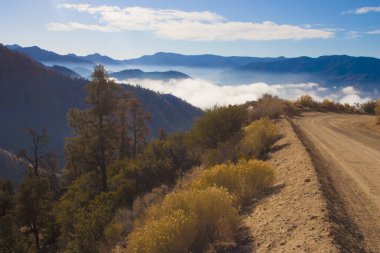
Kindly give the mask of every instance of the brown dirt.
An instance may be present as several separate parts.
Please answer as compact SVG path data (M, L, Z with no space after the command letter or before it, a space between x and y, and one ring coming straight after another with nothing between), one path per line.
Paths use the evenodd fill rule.
M315 162L320 179L325 188L325 194L330 212L329 216L333 222L333 233L336 243L340 244L343 252L380 252L380 133L369 129L368 125L375 120L373 116L326 113L306 113L294 120L302 140L308 148Z
M376 124L376 122L379 120L376 118L376 121L371 121L369 122L365 125L369 130L376 131L380 133L380 124ZM375 116L378 117L380 117L380 116Z
M276 173L276 181L272 190L256 202L244 220L244 224L248 228L253 240L250 250L252 252L340 252L339 247L334 243L333 228L332 224L329 219L329 215L328 206L323 193L317 174L310 157L288 121L284 119L278 123L281 133L284 137L277 142L268 160L274 166Z

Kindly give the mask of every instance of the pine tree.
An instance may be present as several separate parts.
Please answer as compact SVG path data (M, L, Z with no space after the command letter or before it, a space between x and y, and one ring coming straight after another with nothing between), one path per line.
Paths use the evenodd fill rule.
M151 114L145 111L140 103L137 99L132 99L129 101L130 119L130 125L132 133L132 158L135 159L137 154L143 147L146 143L146 139L150 132L149 128L147 127L147 123L151 121L152 117Z
M44 230L48 229L54 221L50 213L53 200L53 195L49 187L49 183L46 177L39 177L35 175L33 171L28 171L27 175L25 176L20 185L16 194L15 201L15 212L16 220L20 227L25 227L25 234L31 233L34 238L35 246L37 253L41 248L41 234L45 234Z
M29 130L28 128L28 134L31 138L32 142L32 146L30 151L28 154L28 151L24 149L19 152L19 157L26 160L27 161L31 164L35 176L38 176L40 172L40 168L43 161L48 155L47 151L46 153L46 149L48 142L48 137L47 130L43 129L41 133L39 133L35 130L30 128Z
M117 136L115 126L115 114L122 91L121 86L117 84L113 81L108 79L107 73L102 65L96 65L92 77L92 81L87 85L86 90L88 94L86 101L90 108L84 110L74 109L70 110L68 114L68 122L70 127L74 129L76 136L67 139L65 150L66 157L69 169L74 171L74 178L82 174L87 171L95 170L99 173L101 180L102 191L108 191L107 178L107 167L115 155L116 151L114 143Z

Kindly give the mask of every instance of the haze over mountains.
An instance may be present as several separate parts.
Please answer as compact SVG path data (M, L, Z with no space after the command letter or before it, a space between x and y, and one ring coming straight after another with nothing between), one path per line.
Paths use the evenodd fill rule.
M50 148L63 157L64 138L70 136L71 131L67 124L66 115L69 109L74 107L85 108L85 95L84 87L89 81L82 78L71 78L69 74L61 73L62 67L49 68L22 54L10 50L0 44L0 148L16 154L21 148L27 148L30 142L26 133L26 128L47 129L51 137ZM188 130L194 119L202 114L201 110L170 94L161 94L139 87L128 85L123 85L125 90L134 94L142 103L145 109L152 114L153 119L150 125L152 136L156 136L161 128L168 132ZM3 172L0 165L0 173L7 174L9 172Z
M377 86L380 81L380 59L368 57L354 57L343 55L322 56L317 58L303 57L290 58L280 57L275 58L243 57L233 56L229 57L214 55L184 55L173 53L157 53L153 55L146 55L136 59L118 60L97 53L85 56L78 56L74 54L62 55L36 47L23 47L16 45L11 45L7 48L26 54L32 58L46 65L59 65L70 69L87 78L94 64L104 64L110 71L119 72L111 74L116 78L121 79L135 78L140 79L158 79L167 80L171 78L178 79L183 79L189 76L213 81L223 85L247 84L254 82L265 82L270 84L315 82L327 86L346 86L351 85L365 91L372 92ZM145 74L141 71L153 72L157 73ZM178 72L169 72L171 69Z
M204 55L184 55L173 53L158 53L151 55L146 55L135 59L117 60L97 53L85 56L78 56L74 54L62 55L36 47L21 47L17 45L6 46L11 49L28 55L37 61L47 66L62 66L76 73L72 73L62 68L62 73L74 77L78 74L83 78L90 79L94 64L104 64L111 76L121 82L134 84L159 92L173 94L201 108L209 108L216 104L222 105L242 103L248 100L255 100L263 94L268 93L289 99L295 99L299 96L308 93L318 100L326 98L343 103L353 104L377 97L379 93L380 73L380 59L368 57L354 57L343 55L322 56L317 58L305 57L286 58L282 57L248 57L234 56L228 57L208 54Z

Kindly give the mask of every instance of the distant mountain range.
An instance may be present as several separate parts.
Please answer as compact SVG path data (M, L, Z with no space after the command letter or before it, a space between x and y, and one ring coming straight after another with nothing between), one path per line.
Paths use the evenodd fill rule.
M191 78L191 77L181 72L176 71L154 72L145 72L141 70L137 69L127 69L129 70L125 70L118 72L114 72L109 75L111 77L115 78L119 80L134 79L142 79L161 80L180 79L184 79Z
M81 59L87 60L93 63L98 63L105 65L120 65L124 62L117 60L115 60L110 57L101 55L97 53L96 53L85 56L77 56Z
M78 55L72 54L62 55L55 53L54 52L42 49L36 46L28 47L22 47L18 45L6 45L7 48L27 55L33 59L39 62L44 63L63 63L67 64L72 63L79 64L94 65L94 62L85 59L77 56Z
M20 52L25 54L37 61L44 63L55 63L59 65L68 63L75 64L93 65L97 64L110 65L143 65L166 66L202 67L203 68L229 68L236 67L253 62L269 62L287 59L283 57L273 58L246 57L234 56L228 57L208 54L202 55L184 55L173 53L168 53L160 52L153 55L146 55L135 59L117 60L113 59L110 57L96 53L85 56L78 56L74 54L60 55L54 52L42 49L36 46L28 47L23 47L16 45L7 45L6 47L12 50Z
M53 66L49 68L56 72L67 76L69 77L76 78L81 78L81 75L80 75L72 70L68 68L62 66L54 65Z
M236 56L232 56L228 57L208 54L202 55L184 55L173 53L168 53L160 52L153 55L146 55L136 59L124 60L123 63L129 65L144 65L167 66L181 66L186 67L209 68L231 68L236 67L253 62L267 62L280 61L286 58L283 57L275 58L244 57Z
M0 44L0 148L16 154L20 149L30 146L29 140L26 134L26 128L47 129L51 138L50 148L62 157L63 153L64 138L70 136L72 130L67 126L66 115L69 109L74 107L85 108L85 95L84 86L88 83L88 79L72 78L67 73L61 73L62 68L49 68L20 53L8 49ZM139 98L146 110L153 114L153 120L150 126L153 136L157 136L160 128L168 132L187 130L191 127L193 120L202 114L201 110L170 94L161 94L139 87L124 85L125 90L135 94Z
M283 57L272 58L248 57L233 56L229 57L208 54L202 55L184 55L173 53L157 53L153 55L146 55L135 59L117 60L98 54L83 56L78 56L74 54L62 55L36 47L21 47L17 45L6 46L13 50L23 53L44 64L53 64L63 66L70 69L88 79L94 64L102 64L114 71L111 75L118 79L134 78L139 79L147 78L167 80L171 78L187 78L185 73L192 69L208 71L209 75L205 77L196 75L200 71L190 72L193 77L210 78L214 81L225 85L232 84L243 84L255 82L266 82L271 84L286 83L316 82L327 87L352 85L370 93L379 90L380 76L380 59L368 57L355 57L344 55L321 56L316 58L306 57L287 58ZM162 72L144 72L144 70L157 68ZM136 65L143 70L135 69Z

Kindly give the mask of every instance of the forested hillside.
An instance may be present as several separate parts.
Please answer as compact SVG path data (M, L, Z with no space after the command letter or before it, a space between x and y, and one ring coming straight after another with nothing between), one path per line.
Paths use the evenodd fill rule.
M27 128L41 129L46 128L50 137L50 149L60 155L62 165L64 138L70 136L71 131L67 125L66 114L70 108L85 108L85 95L84 87L89 81L81 79L74 79L50 69L22 54L0 46L0 148L16 153L22 148L26 146L29 140L26 133ZM151 131L151 136L157 136L160 128L168 132L185 130L190 127L194 119L202 114L201 110L190 105L182 100L171 95L160 94L143 88L124 85L124 89L134 94L141 102L146 110L152 114L152 120L149 124Z

